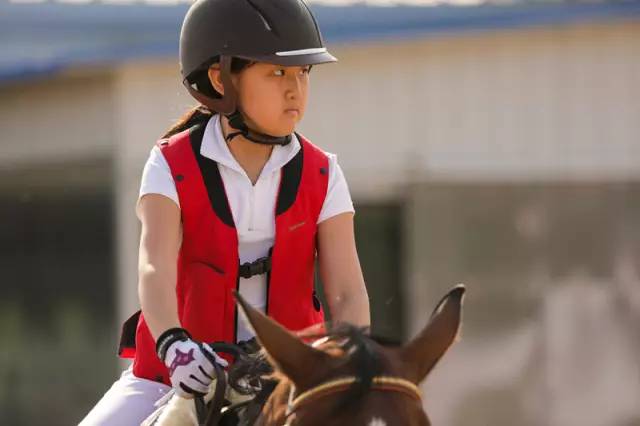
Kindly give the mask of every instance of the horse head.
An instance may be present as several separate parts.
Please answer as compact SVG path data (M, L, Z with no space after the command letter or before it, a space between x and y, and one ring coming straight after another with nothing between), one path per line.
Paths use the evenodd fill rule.
M266 426L274 425L309 426L332 424L336 426L345 425L380 426L391 425L429 425L418 386L438 362L458 336L462 317L462 305L465 287L459 284L440 300L424 328L406 345L389 345L367 334L363 329L345 324L335 327L311 345L303 340L304 335L296 335L252 307L236 292L236 298L280 379L255 424Z

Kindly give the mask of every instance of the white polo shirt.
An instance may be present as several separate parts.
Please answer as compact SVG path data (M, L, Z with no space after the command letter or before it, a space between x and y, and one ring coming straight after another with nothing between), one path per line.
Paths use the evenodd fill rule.
M254 186L246 173L231 153L222 133L219 115L214 115L206 125L200 152L203 156L216 161L225 187L231 211L238 234L240 263L251 262L267 255L275 240L275 206L281 176L280 169L294 157L300 149L300 143L294 134L290 144L284 146L276 145ZM139 194L138 202L143 195L151 193L164 195L171 199L180 207L178 196L170 168L160 149L155 144L144 167ZM318 219L318 223L345 212L355 212L347 184L335 154L326 153L329 158L329 171L328 190ZM239 291L252 306L264 312L266 304L266 273L246 279L240 278ZM239 320L238 324L237 341L246 340L254 335L243 315L238 315Z

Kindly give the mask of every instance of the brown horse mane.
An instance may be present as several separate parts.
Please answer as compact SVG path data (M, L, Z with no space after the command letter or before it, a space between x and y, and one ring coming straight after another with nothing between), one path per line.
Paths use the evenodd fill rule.
M373 377L381 373L381 361L378 354L373 347L372 342L385 346L399 347L401 343L397 340L381 336L367 334L368 327L359 327L346 323L341 323L336 326L330 327L328 332L322 334L312 330L299 332L298 336L306 340L323 339L320 349L344 358L354 366L356 370L352 373L357 379L336 404L334 410L339 411L358 400L367 393L371 386ZM277 385L282 382L290 382L286 376L271 365L268 354L264 348L260 348L255 354L250 357L240 358L232 365L229 372L228 385L237 390L242 389L245 383L260 383L261 389L251 401L247 404L239 424L248 425L255 423L264 405Z

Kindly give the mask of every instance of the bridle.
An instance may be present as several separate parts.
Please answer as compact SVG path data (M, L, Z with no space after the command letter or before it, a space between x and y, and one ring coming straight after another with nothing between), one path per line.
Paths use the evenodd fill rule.
M347 376L328 381L314 387L302 393L294 398L295 390L295 385L291 385L286 413L287 418L303 405L313 400L332 394L345 391L353 384L360 380L355 376ZM399 377L387 376L376 376L371 379L371 384L369 389L374 390L392 392L399 392L417 400L421 402L421 393L418 387L413 383L408 380Z

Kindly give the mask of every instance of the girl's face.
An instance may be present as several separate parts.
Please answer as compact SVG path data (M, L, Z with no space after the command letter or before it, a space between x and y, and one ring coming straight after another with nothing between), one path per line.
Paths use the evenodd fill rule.
M266 63L254 63L237 74L231 74L236 90L239 94L239 103L244 113L248 125L258 131L275 136L285 136L293 132L297 123L301 120L305 112L308 94L310 66L294 66L288 67ZM215 70L212 80L219 79L219 71ZM213 86L220 89L218 80Z

